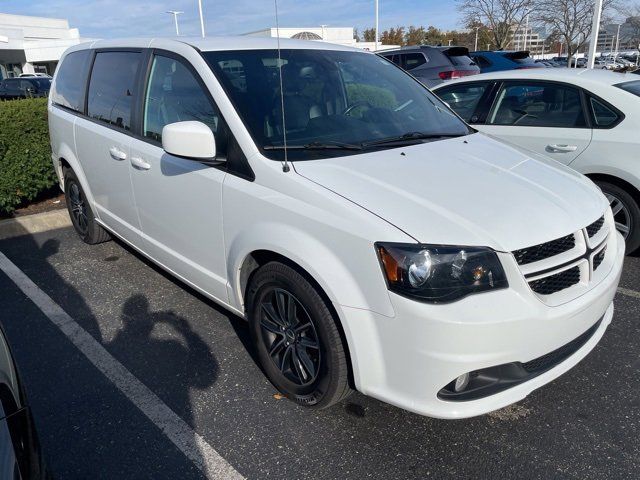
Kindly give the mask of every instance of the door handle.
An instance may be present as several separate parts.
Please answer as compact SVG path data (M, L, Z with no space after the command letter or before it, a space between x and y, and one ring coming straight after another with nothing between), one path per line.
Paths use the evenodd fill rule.
M151 166L150 164L139 157L131 157L130 162L133 167L138 169L141 170L148 170L152 167Z
M109 149L110 156L114 159L117 160L122 161L126 159L127 157L126 153L114 146Z
M574 152L577 150L577 146L573 145L553 144L549 144L546 148L547 152L558 153L567 153Z

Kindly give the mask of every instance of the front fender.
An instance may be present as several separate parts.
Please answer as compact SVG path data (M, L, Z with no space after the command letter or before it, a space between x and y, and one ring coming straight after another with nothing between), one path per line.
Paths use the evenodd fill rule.
M354 270L346 265L334 251L315 237L304 231L289 225L272 222L262 222L254 225L235 237L227 247L227 272L229 297L235 307L244 310L244 301L240 277L240 271L244 262L252 252L260 250L271 251L284 257L299 265L319 284L336 308L343 306L357 308L370 309L387 316L393 316L393 310L387 294L382 302L378 301L372 304L370 297L363 290L362 279L358 280L354 275ZM383 275L376 264L377 274L381 279L365 279L384 287ZM374 250L371 246L371 260L375 261Z

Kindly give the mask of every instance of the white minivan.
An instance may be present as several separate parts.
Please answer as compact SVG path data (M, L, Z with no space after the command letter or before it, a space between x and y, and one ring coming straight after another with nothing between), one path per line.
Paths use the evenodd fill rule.
M370 53L320 42L272 39L236 38L107 40L71 47L61 59L48 103L52 157L76 231L90 245L116 236L186 283L249 321L260 365L272 383L289 398L305 406L327 407L346 397L353 389L414 412L441 418L460 418L486 413L519 400L573 367L596 346L612 319L614 296L623 264L624 242L615 228L608 201L590 180L559 164L503 144L476 132L412 77L387 60Z

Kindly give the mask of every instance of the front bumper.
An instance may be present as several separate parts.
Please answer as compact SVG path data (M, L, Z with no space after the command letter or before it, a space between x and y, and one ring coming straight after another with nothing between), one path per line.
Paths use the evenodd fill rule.
M608 273L592 288L577 298L557 306L549 306L536 297L525 283L503 290L470 296L460 301L445 305L427 305L390 293L396 316L387 317L370 311L341 307L350 339L351 356L354 362L356 387L363 393L416 413L438 418L453 419L475 416L501 408L525 398L529 393L558 377L573 367L593 349L602 337L613 316L613 300L620 277L624 256L624 241L618 233L609 245L615 250L608 263ZM438 392L458 376L470 372L513 362L528 362L555 350L577 338L599 321L599 325L587 341L570 356L540 375L498 393L474 400L462 401L449 401L438 398Z

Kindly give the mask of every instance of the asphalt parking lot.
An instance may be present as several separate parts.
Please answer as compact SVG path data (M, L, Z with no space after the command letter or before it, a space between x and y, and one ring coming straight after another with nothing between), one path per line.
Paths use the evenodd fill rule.
M255 363L245 323L168 276L117 241L89 247L81 242L70 227L0 241L0 251L101 345L115 359L241 475L247 478L368 478L401 479L448 478L636 478L640 469L640 292L640 257L627 257L614 319L600 345L576 368L512 407L470 420L444 421L421 417L355 393L342 405L320 412L306 410L278 396ZM0 270L0 319L9 339L30 400L44 453L54 478L203 478L203 472L170 439L165 425L153 421L119 388Z

